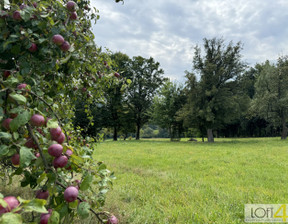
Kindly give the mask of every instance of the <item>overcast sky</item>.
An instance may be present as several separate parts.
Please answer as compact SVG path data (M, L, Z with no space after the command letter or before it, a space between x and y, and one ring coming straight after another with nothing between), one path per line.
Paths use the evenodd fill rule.
M203 38L211 38L216 37L225 39L227 44L231 40L235 43L239 41L243 42L243 60L253 67L256 62L263 62L268 59L272 61L278 58L279 56L288 54L288 0L125 0L124 4L120 3L116 4L114 0L92 0L92 5L100 11L100 19L93 28L95 36L95 41L98 46L107 47L113 52L120 51L127 54L131 57L140 55L146 58L152 57L160 63L165 72L165 76L169 77L173 80L184 81L185 70L191 71L192 67L193 51L194 46L203 44Z

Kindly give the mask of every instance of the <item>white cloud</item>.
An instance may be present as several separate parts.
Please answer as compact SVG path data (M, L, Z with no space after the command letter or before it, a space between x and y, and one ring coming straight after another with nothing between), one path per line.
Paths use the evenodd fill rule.
M203 38L223 37L227 42L231 40L235 42L241 41L244 45L243 55L243 59L248 62L253 66L255 62L262 62L267 59L271 60L275 60L279 55L288 54L288 28L286 25L288 18L288 0L255 0L251 1L243 0L159 0L125 0L124 5L120 4L116 4L113 0L92 0L93 6L99 9L101 18L94 28L95 38L97 44L107 47L113 51L120 51L127 54L132 57L139 55L146 57L152 56L156 61L159 61L164 70L166 75L175 79L183 79L184 75L184 70L191 70L193 55L193 48L196 44L201 45Z

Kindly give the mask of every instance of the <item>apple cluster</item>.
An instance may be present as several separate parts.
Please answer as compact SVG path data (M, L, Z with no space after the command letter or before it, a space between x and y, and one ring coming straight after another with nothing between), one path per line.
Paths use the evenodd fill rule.
M62 35L58 34L54 35L52 38L52 42L60 47L61 50L65 52L69 50L71 46L70 45L68 41L65 41L65 40Z
M73 1L68 1L66 5L66 7L70 13L70 20L76 20L78 17L76 12L77 6L77 4Z

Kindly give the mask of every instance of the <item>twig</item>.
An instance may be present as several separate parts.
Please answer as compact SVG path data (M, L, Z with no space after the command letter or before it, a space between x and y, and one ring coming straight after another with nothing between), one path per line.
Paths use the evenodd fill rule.
M28 130L29 134L32 138L34 142L35 142L39 150L40 155L42 159L46 170L51 170L49 166L48 165L47 161L43 153L43 151L36 136L35 136L29 123L27 123L26 126Z
M56 114L58 113L55 113L51 105L45 100L41 97L34 93L34 92L31 91L29 92L40 100L47 105L54 115L58 121L58 122L60 126L64 131L66 138L66 140L69 146L69 139L66 131L63 126L62 127L61 121L58 115Z

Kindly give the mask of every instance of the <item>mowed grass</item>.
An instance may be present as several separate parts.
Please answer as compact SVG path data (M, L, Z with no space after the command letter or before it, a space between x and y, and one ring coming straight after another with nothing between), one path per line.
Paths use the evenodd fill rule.
M191 223L217 223L221 224L244 223L244 207L245 203L272 204L288 203L288 141L282 141L278 138L259 138L255 139L217 139L213 144L198 142L171 142L167 140L159 140L122 141L114 142L110 141L99 144L95 150L95 160L104 160L110 170L114 171L117 178L114 182L114 188L108 194L106 209L111 211L120 218L120 223L138 224Z

